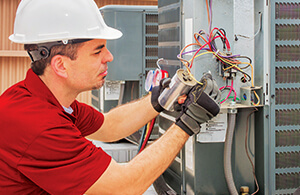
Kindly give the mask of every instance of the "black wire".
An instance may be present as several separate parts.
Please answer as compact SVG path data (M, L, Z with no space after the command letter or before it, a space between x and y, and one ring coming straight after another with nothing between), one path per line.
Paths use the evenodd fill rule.
M250 65L249 64L253 64L252 63L251 57L250 59L248 56L238 56L234 58L245 58L249 60L249 62L250 63L246 66L244 67L240 67L241 69L245 69L249 67Z
M218 50L215 42L215 39L214 39L216 35L217 35L221 36L219 37L221 40L223 44L223 49L226 49L226 39L222 37L223 36L219 33L220 29L218 29L214 35L213 35L211 43L210 42L211 47L213 47L217 50ZM224 35L227 33L224 33L225 32L223 28L222 31L223 31Z
M230 90L232 88L228 87L227 88L227 84L226 87L223 88L219 91L223 92L225 90Z
M144 127L143 131L142 132L141 139L140 137L140 142L138 148L138 152L140 152L141 148L141 147L143 144L146 134L147 128L147 123Z
M226 46L226 38L224 38L222 36L219 32L220 31L221 32L222 31L224 35L224 37L226 37L226 33L224 29L222 28L220 28L220 30L219 28L217 32L220 37L221 35L222 38L221 38L223 42L223 47L225 50Z
M250 82L251 80L251 76L245 72L239 69L234 69L245 75L248 77L248 80L246 81ZM232 66L226 63L222 62L225 66L229 67Z
M246 81L250 82L251 80L251 76L245 72L241 70L237 69L236 70L240 72L241 72L241 73L246 75L248 78L248 80Z

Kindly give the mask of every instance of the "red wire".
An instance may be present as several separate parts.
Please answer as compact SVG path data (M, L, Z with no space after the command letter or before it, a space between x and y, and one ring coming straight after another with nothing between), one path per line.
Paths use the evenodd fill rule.
M221 38L225 38L223 37L221 36L217 36L212 39L213 40L210 39L211 35L210 33L209 40L210 41L208 41L198 49L194 55L190 64L189 68L192 68L193 63L194 59L194 58L199 52L200 51L205 47L203 46L205 46L208 44L209 45L210 49L211 52L212 50L212 49L210 45L210 44L207 43L209 43L214 40L221 37ZM224 37L224 35L221 31L221 35L222 33L223 35ZM212 30L216 29L218 28L215 28ZM215 57L220 58L218 56ZM227 40L226 36L225 39ZM230 46L229 47L230 49Z
M151 121L148 133L146 136L144 141L141 147L140 152L144 149L147 143L152 132L155 121L156 118L153 118L155 119L151 119L153 120Z
M220 33L221 34L224 36L221 38L225 39L225 43L227 47L227 48L230 52L230 45L227 38L221 30L220 32L219 30L216 26L210 33L209 38L209 42L213 41L211 39L214 29L215 30L219 31Z
M227 38L222 31L219 31L219 29L215 27L211 32L209 37L211 37L212 33L214 30L218 30L220 33L221 35L222 33L224 40L225 38L225 43L227 47L228 50L230 51L231 50L229 42Z
M205 46L210 42L208 42L206 43L200 47L194 55L191 62L190 67L191 68L192 68L193 62L195 58L194 57L199 53L200 49L201 51L204 47Z
M230 90L226 98L221 102L219 103L221 104L225 102L229 97L231 93L233 90L233 78L231 81L231 86L226 86L231 88L230 89ZM219 90L221 90L223 88L222 86ZM224 87L225 88L225 85Z

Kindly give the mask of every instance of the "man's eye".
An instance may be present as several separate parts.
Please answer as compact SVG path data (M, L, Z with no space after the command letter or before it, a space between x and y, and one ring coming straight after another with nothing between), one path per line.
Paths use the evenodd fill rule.
M100 50L97 52L94 53L97 54L101 53L101 50Z

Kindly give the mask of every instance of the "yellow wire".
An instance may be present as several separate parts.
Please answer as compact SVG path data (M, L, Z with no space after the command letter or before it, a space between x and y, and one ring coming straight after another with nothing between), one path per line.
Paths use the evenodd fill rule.
M233 67L235 67L239 70L241 70L237 65L233 64L220 56L215 52L210 51L206 51L206 52L201 53L196 56L195 58L196 58L205 54L211 53L215 55L216 57L217 55L219 59L224 62L231 65L231 67L229 67L223 70L227 70ZM191 61L190 59L189 62Z
M191 59L195 59L203 55L211 53L212 54L219 57L217 58L224 62L232 66L222 69L225 71L234 67L239 70L242 71L237 65L230 62L220 56L215 52L211 51L207 51L202 53L201 53L196 56L195 57L190 59L188 62L189 63L193 60ZM253 65L250 63L246 62L242 62L238 61L241 62L238 64L246 64L250 65L251 69L251 83L252 87L254 87L253 74L254 74ZM187 65L186 60L183 61L185 61L184 65L185 65L187 70L189 74L192 78L194 80L198 83L202 85L204 84L202 83L195 79L195 78L191 72L189 66L188 68L188 63ZM257 103L254 103L253 101L253 105L256 106L260 104L260 99L256 91L253 91L253 92L257 99L258 100Z
M150 127L150 123L152 122L148 122L147 125L146 134L144 135L149 135L148 134ZM147 136L145 136L145 137L146 137Z
M194 78L193 74L191 73L189 67L187 70L189 74L192 78L192 79L198 83L198 84L202 85L204 84L198 81L198 80Z
M237 69L242 71L237 65L233 64L220 56L215 52L210 51L206 51L206 52L201 53L196 56L195 57L194 59L206 54L212 53L213 54L216 56L218 56L219 59L224 62L231 65L231 66L224 69L223 70L225 71L231 68L235 67ZM253 65L247 62L242 62L238 64L246 64L250 65L251 69L251 79L252 77L251 81L252 87L254 87L253 76L254 72L253 67ZM253 92L257 99L258 100L257 103L254 103L253 101L253 105L256 106L260 104L260 99L257 93L255 92L257 91L253 91ZM193 76L190 72L189 68L188 71L189 72L191 77L199 83ZM189 62L190 63L192 59L190 59Z
M260 103L260 99L256 92L257 91L253 91L253 92L256 97L258 101L259 102L255 103L253 102L254 107L255 106L258 106Z
M253 65L247 62L243 62L240 64L247 64L251 66L251 77L253 78L253 74L254 70L253 69ZM254 87L253 79L252 78L251 81L252 87Z
M189 74L192 78L194 80L199 84L202 85L204 84L200 82L196 79L194 77L190 71L190 68L187 67L187 70ZM206 51L208 52L204 52L200 54L198 54L197 57L196 55L194 59L205 54L211 53L213 52ZM192 59L191 58L188 62L190 63Z
M254 72L253 65L251 63L245 62L240 63L242 64L246 64L250 65L251 69L251 78L252 76L251 82L253 88L254 86L253 76ZM260 99L257 93L255 92L257 91L253 91L253 92L257 99L258 100L257 103L256 102L255 104L253 100L253 104L255 106L258 106L260 103Z

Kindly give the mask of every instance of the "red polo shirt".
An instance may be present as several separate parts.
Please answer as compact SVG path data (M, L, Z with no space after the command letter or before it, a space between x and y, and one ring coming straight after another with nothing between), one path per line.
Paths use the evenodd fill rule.
M71 106L74 111L72 114L67 114L51 92L35 73L30 69L27 73L26 79L11 87L0 96L0 194L83 194L102 174L110 163L111 157L105 153L102 149L96 147L84 137L98 130L104 121L103 115L88 105L74 101Z

